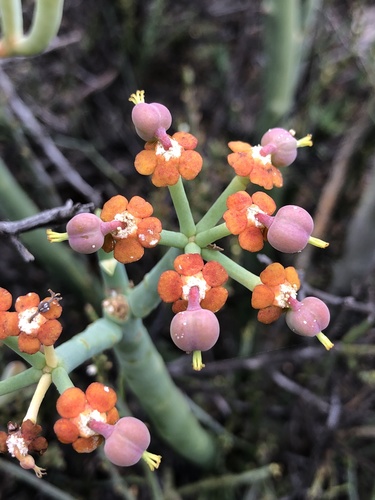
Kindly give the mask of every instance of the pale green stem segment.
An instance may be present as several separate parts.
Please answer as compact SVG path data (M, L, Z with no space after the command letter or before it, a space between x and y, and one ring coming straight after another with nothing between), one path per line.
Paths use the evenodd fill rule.
M202 256L205 260L210 261L215 261L221 264L226 270L229 276L234 280L241 284L245 287L251 291L253 291L256 286L262 283L259 277L244 268L222 253L218 251L204 249L202 252Z
M193 414L184 395L175 385L168 372L161 356L157 351L140 319L132 319L124 327L124 338L116 348L115 353L126 384L135 394L152 421L160 436L180 454L200 466L209 467L214 465L218 456L217 444L213 436L204 430L200 425Z
M130 285L125 266L117 261L113 257L113 253L107 253L100 249L98 252L99 265L101 272L102 279L104 284L105 292L105 296L109 295L113 291L126 295L129 291ZM110 263L107 267L106 263Z
M55 348L52 344L51 346L44 346L44 351L46 366L53 369L57 367L58 363L58 358L56 354Z
M59 393L61 394L66 390L69 388L74 387L74 385L69 376L66 370L62 367L58 367L53 370L51 374L52 376L52 381L55 385Z
M157 289L159 279L162 272L173 268L174 259L181 253L179 249L174 248L170 248L149 273L146 274L143 279L135 288L131 289L127 296L130 309L133 315L139 318L146 317L160 302L160 298Z
M39 410L44 398L46 393L50 386L52 382L52 377L50 373L44 373L40 378L36 389L34 393L28 409L24 418L23 421L30 420L35 423L37 422L37 418Z
M159 245L163 245L182 249L185 247L188 242L188 237L183 234L179 232L177 232L166 230L162 230L161 234L161 238L159 242Z
M193 236L196 233L195 224L187 197L181 177L180 177L177 183L172 186L168 186L169 190L176 213L179 222L180 228L180 232L189 237Z
M28 56L37 54L46 49L51 41L56 35L60 27L64 3L63 0L36 0L32 23L29 33L25 36L21 36L18 40L12 40L12 45L7 47L7 50L4 55L7 56ZM19 20L16 27L19 28Z
M36 261L46 268L52 280L47 285L56 291L62 285L68 290L74 291L75 295L99 309L100 305L99 300L102 294L102 289L100 284L89 270L87 264L72 251L62 244L51 244L47 239L45 230L37 229L21 235L19 238L35 257ZM0 157L0 212L6 219L13 220L22 219L38 213L39 209L31 200L27 194L18 184Z
M232 233L228 229L225 223L216 226L203 232L201 232L196 235L195 242L202 248L203 248L212 243L218 240L230 235Z
M9 378L4 380L0 381L0 395L9 394L20 390L33 384L38 382L42 375L42 370L32 367L22 372Z
M6 51L8 47L12 47L23 35L23 26L22 5L21 0L0 0L1 23L2 29L2 33L3 37L2 44L4 48L4 51Z
M196 232L201 233L209 229L213 228L222 217L227 208L226 203L228 196L242 190L245 190L249 182L249 178L245 177L235 176L232 180L206 213L199 222L196 227Z
M122 337L122 331L120 326L105 318L101 318L88 326L85 330L59 346L55 349L59 359L59 366L63 367L68 374L87 360L107 349L110 349L120 341Z

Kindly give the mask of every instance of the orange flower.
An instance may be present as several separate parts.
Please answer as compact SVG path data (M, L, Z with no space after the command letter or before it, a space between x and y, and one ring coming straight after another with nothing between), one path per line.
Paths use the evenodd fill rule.
M273 263L265 268L260 275L262 283L254 288L251 304L255 309L259 309L258 316L258 320L263 323L268 324L278 319L282 313L284 309L289 308L289 298L295 299L300 285L298 274L294 267L290 267L284 268L280 263Z
M232 234L239 235L239 244L244 249L252 252L256 252L262 249L266 238L266 229L264 225L257 220L256 215L259 213L264 213L270 215L275 211L276 207L275 203L272 198L262 192L257 192L250 196L246 191L240 191L228 197L227 202L228 209L223 216L227 227Z
M143 175L152 175L151 181L157 187L162 187L175 185L178 181L181 175L185 180L191 180L195 178L201 170L203 162L202 158L198 152L194 151L197 145L197 140L193 135L186 132L178 132L172 135L171 140L172 145L167 151L159 141L155 142L147 142L145 145L145 150L139 153L135 159L135 167L138 172Z
M281 187L283 184L283 179L280 170L271 163L271 155L262 156L260 153L262 146L254 146L254 147L247 143L239 141L231 141L228 145L233 152L227 156L229 165L233 168L238 176L249 177L249 179L252 183L263 187L266 189L271 189L274 187Z
M153 207L141 197L135 196L128 201L124 196L116 195L104 204L101 214L101 219L106 222L117 220L123 223L124 229L120 229L106 235L103 248L107 252L114 251L114 258L120 262L125 264L137 261L144 255L144 248L152 248L158 244L162 227L160 220L155 217L151 217L153 211Z
M204 264L202 257L198 254L184 254L177 257L174 262L175 271L171 270L163 272L160 277L158 285L158 292L162 300L169 303L173 302L172 310L176 313L186 310L188 302L188 298L191 287L195 286L199 288L200 300L200 306L213 312L217 311L225 304L228 294L227 290L222 285L228 278L227 273L223 266L217 262L211 261Z
M94 382L88 386L85 393L80 388L72 387L66 390L58 399L56 405L57 410L61 418L55 422L54 430L59 440L65 444L72 444L73 448L79 453L88 453L93 451L103 442L104 438L93 431L88 425L90 419L114 425L120 417L115 406L117 399L116 393L113 389L98 382Z
M62 312L62 308L59 302L61 299L60 294L56 294L49 289L51 296L41 301L39 295L33 292L28 293L27 295L18 297L15 303L15 312L10 312L12 297L7 290L0 288L0 339L4 339L10 336L18 336L18 344L20 351L30 354L33 354L40 350L41 345L50 346L56 342L62 331L62 326L58 319Z

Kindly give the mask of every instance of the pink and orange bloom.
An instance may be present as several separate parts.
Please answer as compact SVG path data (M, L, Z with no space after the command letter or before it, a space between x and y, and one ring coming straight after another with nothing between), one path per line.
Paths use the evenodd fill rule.
M216 312L226 303L228 294L227 290L222 286L228 278L228 274L222 265L216 262L212 261L205 263L200 255L190 253L179 255L174 262L174 270L168 270L161 274L158 285L158 292L162 300L168 303L173 303L172 310L176 313L187 310L188 300L190 289L195 286L199 288L200 307Z
M296 269L292 266L284 268L280 263L273 263L265 268L260 274L261 284L256 286L253 291L251 303L253 308L259 309L258 316L258 320L263 323L268 324L274 322L281 316L282 312L290 307L289 300L295 299L300 286L300 281Z
M251 196L245 191L240 191L228 197L227 202L228 209L223 216L227 227L232 234L239 236L239 244L244 249L252 252L256 252L262 249L266 238L267 229L262 223L257 220L256 215L260 213L269 215L273 214L276 209L276 205L273 199L263 192L256 192Z
M261 153L262 146L251 146L250 144L240 141L231 141L228 145L232 151L227 158L229 164L234 170L237 175L243 177L248 177L250 182L263 187L268 190L274 187L282 187L283 183L283 179L280 170L271 163L271 154L264 156Z
M113 250L115 259L125 264L137 261L143 256L145 248L153 248L159 243L162 226L160 221L157 217L152 217L153 211L152 205L139 196L134 196L128 201L123 195L116 195L106 202L103 207L101 214L101 219L106 222L116 220L122 223L123 229L120 228L106 235L103 247L104 251L109 252Z
M180 176L186 180L192 180L198 175L202 168L203 160L200 154L195 151L198 141L192 134L185 132L177 132L170 137L172 146L168 149L165 149L160 141L148 142L145 145L145 149L138 154L135 159L135 167L138 173L145 175L151 175L151 181L157 187L162 187L175 185L178 181Z
M9 311L12 303L12 295L5 289L0 287L0 339L4 339L10 336L18 336L18 344L20 351L30 354L34 354L40 350L41 345L50 346L56 342L62 331L62 326L58 319L62 312L62 308L59 302L61 297L50 290L51 296L41 301L38 294L31 292L26 295L18 297L15 303L15 312Z
M56 405L57 410L61 418L55 422L54 430L59 440L65 444L71 444L75 451L82 453L89 453L93 451L104 441L103 437L95 432L87 425L91 419L97 421L113 425L119 420L119 415L115 405L117 401L117 397L115 391L111 388L100 383L94 382L88 386L85 392L76 387L72 387L64 391L58 399Z

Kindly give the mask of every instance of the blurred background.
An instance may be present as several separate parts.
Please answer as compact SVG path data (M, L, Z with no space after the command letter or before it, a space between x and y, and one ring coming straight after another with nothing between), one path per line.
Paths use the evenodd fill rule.
M134 157L143 147L131 124L129 94L143 88L148 102L162 102L173 112L172 132L185 129L197 136L205 167L198 178L185 186L197 221L234 176L226 161L229 140L240 140L257 145L264 132L275 125L295 130L297 138L312 133L314 147L301 149L295 163L283 171L285 187L271 192L278 205L297 204L309 211L316 221L313 235L331 242L326 250L306 248L301 254L283 257L266 245L263 256L243 255L234 238L218 242L229 255L253 272L259 272L272 260L298 268L303 285L299 296L316 295L327 302L333 319L326 333L336 345L328 354L317 340L294 336L283 320L268 326L258 324L247 291L231 282L228 304L219 314L222 337L207 357L205 371L192 375L188 360L176 350L169 340L170 307L162 304L146 323L175 380L191 400L203 424L219 435L222 447L221 470L203 471L181 459L154 434L152 449L163 455L162 466L152 479L141 466L123 470L110 468L99 453L81 457L54 440L51 423L56 417L53 389L41 414L51 447L41 462L49 471L43 482L60 489L61 498L155 499L155 481L166 499L365 499L375 498L374 344L375 186L374 96L375 80L375 8L371 0L255 0L195 0L174 2L169 0L66 0L62 24L57 38L42 56L2 60L0 67L0 211L2 220L17 220L46 209L61 206L69 199L99 207L114 194L145 196L154 206L166 229L178 228L167 189L155 189L148 178L139 176L133 166ZM100 291L95 257L72 257L85 282L76 282L64 266L65 258L45 243L43 230L25 233L23 241L36 259L34 263L25 263L7 236L0 233L1 285L17 296L34 290L44 296L49 287L64 296L64 339L73 336L89 323L89 315L82 312L84 304L99 305ZM8 458L0 457L0 498L59 498L53 494L2 467ZM27 390L0 401L1 422L22 420L31 392ZM164 252L156 248L127 269L131 279L137 284ZM110 379L117 371L110 352L93 361ZM86 365L77 371L73 378L77 386L93 379ZM3 371L17 357L3 347L0 356ZM133 395L126 394L127 403L137 417L144 416ZM29 26L35 2L24 1L25 26ZM264 476L248 474L271 463L279 464Z

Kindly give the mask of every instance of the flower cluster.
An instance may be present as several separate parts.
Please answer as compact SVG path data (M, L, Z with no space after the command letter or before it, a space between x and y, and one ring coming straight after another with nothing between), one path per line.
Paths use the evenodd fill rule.
M67 444L71 443L73 448L80 453L89 453L95 450L103 441L103 437L90 428L88 424L91 419L97 421L109 424L113 424L117 422L119 415L115 406L117 399L116 393L113 389L98 382L94 382L88 386L84 393L80 388L72 387L64 391L58 399L56 405L57 410L61 418L55 422L54 430L58 438L62 443Z
M167 150L160 141L154 142L146 142L145 149L136 156L134 165L137 171L143 175L151 175L151 181L157 187L162 187L175 185L178 181L180 176L186 180L192 180L198 175L202 168L203 161L201 155L195 150L198 141L192 134L185 132L177 132L171 136L171 145Z
M11 422L8 423L8 432L0 431L0 453L8 453L19 460L21 467L25 469L33 469L38 478L42 477L45 473L44 469L36 466L34 458L29 453L36 453L41 455L47 450L48 444L47 440L41 435L42 430L41 426L30 420L26 420L19 426Z
M168 303L173 302L172 310L176 313L186 310L188 303L189 295L191 287L198 287L199 291L199 301L202 308L216 312L225 304L228 294L227 290L222 286L228 278L228 274L222 265L216 262L212 261L205 263L199 254L188 253L178 256L174 262L174 270L165 271L160 277L158 285L158 292L162 300Z
M0 339L4 339L11 336L18 336L18 346L21 352L33 354L39 351L41 345L50 346L56 342L62 331L62 326L58 319L62 312L62 308L60 304L61 296L49 290L51 295L41 301L38 294L31 292L26 295L18 297L15 302L15 312L9 311L12 304L12 297L9 291L0 287Z
M227 202L228 209L223 216L228 230L233 234L239 236L239 245L244 249L252 252L256 252L262 249L266 238L266 226L256 218L259 213L270 215L276 210L276 205L273 199L263 192L257 192L250 196L246 191L240 191L228 197Z
M262 283L256 286L253 291L251 303L255 309L259 309L258 316L258 320L263 323L268 324L274 322L281 316L282 312L290 307L289 301L291 298L295 299L300 286L300 281L297 272L294 267L290 267L284 268L280 263L273 263L266 267L260 274L260 279Z
M144 248L153 248L159 243L162 226L160 220L155 217L151 217L153 210L152 205L139 196L132 197L129 201L123 195L116 195L104 204L101 214L101 219L105 222L116 220L124 226L106 235L104 240L103 249L107 252L113 251L115 259L122 263L130 263L138 260L144 255Z

